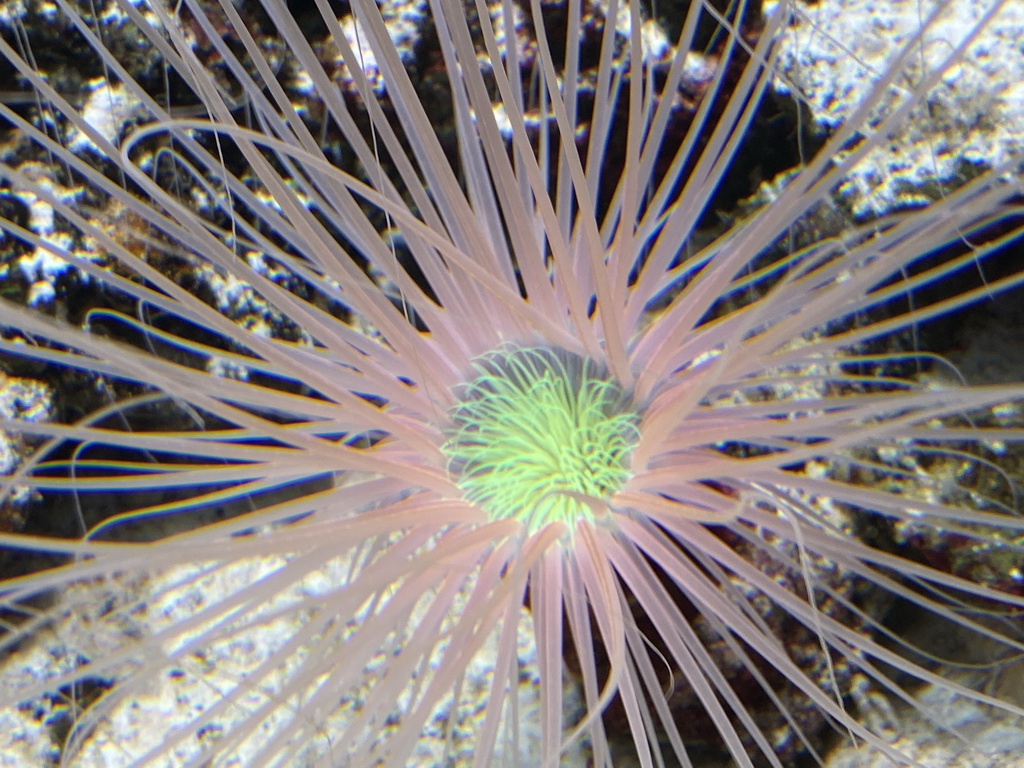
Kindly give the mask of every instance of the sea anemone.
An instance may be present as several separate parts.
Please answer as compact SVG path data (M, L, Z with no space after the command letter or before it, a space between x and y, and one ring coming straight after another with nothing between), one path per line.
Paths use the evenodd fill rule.
M424 3L402 7L355 0L341 20L326 0L297 16L280 0L246 4L113 0L104 8L56 4L10 11L0 51L31 98L8 94L0 112L11 141L0 169L9 193L3 222L10 267L0 343L12 372L60 387L49 421L11 414L0 422L22 450L5 475L3 705L59 732L60 749L37 755L40 764L140 766L689 765L712 749L741 766L790 764L800 754L819 760L829 732L902 765L913 762L853 700L862 689L952 726L917 702L924 684L967 698L989 713L1024 717L1024 709L969 680L946 677L937 652L898 630L887 605L988 644L992 664L1022 653L1021 519L1011 466L1019 457L1021 384L970 386L929 374L943 365L915 342L923 325L1024 283L1005 251L1019 234L1018 186L1006 169L973 167L970 182L935 184L931 204L857 220L833 194L854 168L908 120L926 120L931 93L1005 4L994 0L958 42L937 47L925 38L936 11L881 74L870 96L757 209L722 191L778 72L774 45L792 7L783 1L770 16L695 2L668 38L636 3ZM56 67L61 53L38 42L57 29L75 67ZM900 76L927 46L929 64L909 87ZM65 92L77 66L89 94Z

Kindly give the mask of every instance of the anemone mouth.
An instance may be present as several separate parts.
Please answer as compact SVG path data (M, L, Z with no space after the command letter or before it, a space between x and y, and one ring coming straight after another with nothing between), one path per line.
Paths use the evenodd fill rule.
M571 531L579 520L593 522L604 513L609 499L630 476L630 457L639 437L639 417L630 395L603 366L593 360L556 348L507 348L487 354L474 362L475 377L457 389L458 402L450 411L451 429L442 450L449 459L448 470L467 498L494 519L517 519L532 533L551 523L564 523Z

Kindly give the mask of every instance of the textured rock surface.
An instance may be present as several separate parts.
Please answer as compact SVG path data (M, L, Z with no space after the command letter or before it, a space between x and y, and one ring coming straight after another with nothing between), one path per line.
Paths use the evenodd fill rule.
M1024 19L1024 2L1006 2L980 35L968 39L993 4L990 0L826 0L815 3L795 2L793 23L780 40L779 61L783 74L776 87L792 93L810 106L815 122L832 129L850 118L872 94L879 75L894 65L905 50L899 76L889 81L872 111L873 125L903 104L924 73L940 66L961 43L967 46L966 61L947 70L933 88L925 105L919 105L910 119L888 137L890 141L870 153L850 177L842 192L850 197L855 212L864 214L924 201L922 185L934 185L935 178L954 186L957 176L970 173L970 164L1019 168L1024 156L1024 43L1020 42ZM935 13L937 17L922 38L919 31Z
M922 706L935 718L931 721L906 708L898 709L896 730L892 745L925 768L1022 768L1024 764L1024 733L1019 726L1019 718L985 708L963 697L956 696L947 691L931 688L921 695ZM879 754L873 754L864 749L848 747L835 751L826 762L824 768L892 768L892 761ZM1024 703L1024 663L1017 661L993 675L995 686L1007 697L1014 691L1018 706ZM962 738L952 733L954 728Z

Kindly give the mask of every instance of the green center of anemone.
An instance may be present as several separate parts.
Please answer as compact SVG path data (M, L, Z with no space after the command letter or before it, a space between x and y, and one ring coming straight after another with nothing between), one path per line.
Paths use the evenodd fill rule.
M579 519L593 521L604 505L604 500L621 487L629 475L629 456L637 441L639 420L622 388L593 361L561 351L535 348L495 352L475 362L477 377L460 389L458 404L449 412L454 426L450 438L443 447L452 473L466 497L495 519L519 519L533 532L552 522L564 522L571 530Z

